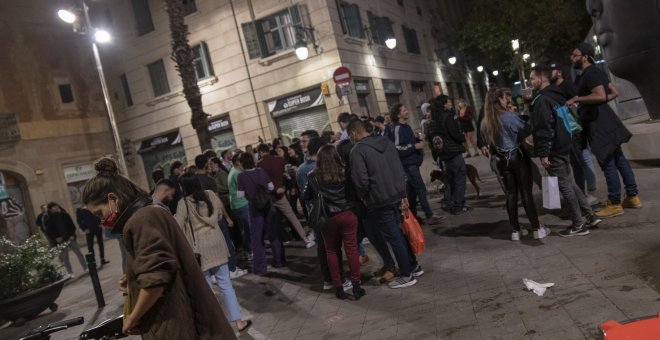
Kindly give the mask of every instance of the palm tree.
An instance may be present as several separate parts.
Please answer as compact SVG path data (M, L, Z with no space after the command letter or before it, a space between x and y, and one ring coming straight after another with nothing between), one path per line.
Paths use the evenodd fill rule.
M201 94L197 83L197 79L193 62L193 53L188 41L188 37L189 33L188 28L184 21L184 4L182 0L164 0L167 14L169 18L171 37L172 54L171 58L176 64L176 68L182 80L184 96L191 110L191 125L196 130L201 150L212 149L210 133L208 129L208 114L204 112L203 107Z

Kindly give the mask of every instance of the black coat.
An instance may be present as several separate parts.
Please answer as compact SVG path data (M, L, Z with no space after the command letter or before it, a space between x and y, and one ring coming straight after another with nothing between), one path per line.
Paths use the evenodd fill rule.
M101 230L100 226L101 222L100 218L93 214L87 209L78 208L76 211L76 216L77 222L81 230L85 231L88 230L92 233L95 233Z
M429 145L433 146L433 138L436 136L440 136L443 140L443 147L441 151L437 152L438 156L443 160L452 158L457 154L462 154L465 150L463 145L465 142L465 137L459 126L459 120L453 112L446 110L435 112L432 113L432 119L428 125L428 131L427 140Z
M63 211L58 213L49 213L46 222L46 234L54 240L61 237L63 239L60 243L68 241L73 236L75 240L75 225L69 214Z
M325 212L329 214L336 214L353 208L352 202L348 199L346 194L345 183L319 183L314 170L308 176L308 182L304 192L303 198L305 202L314 202L319 190L323 198L323 203L325 208Z
M555 85L549 85L538 93L532 102L530 118L533 128L534 148L538 157L546 157L568 153L572 145L572 140L570 134L566 129L563 122L555 114L554 109L556 106L565 104L565 99L561 90Z

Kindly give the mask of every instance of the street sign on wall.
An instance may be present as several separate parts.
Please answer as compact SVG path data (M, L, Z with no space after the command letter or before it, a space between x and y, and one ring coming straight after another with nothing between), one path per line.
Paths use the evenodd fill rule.
M343 67L339 67L334 71L333 75L333 79L336 84L343 84L350 83L352 80L352 74L350 70L346 67L341 66Z

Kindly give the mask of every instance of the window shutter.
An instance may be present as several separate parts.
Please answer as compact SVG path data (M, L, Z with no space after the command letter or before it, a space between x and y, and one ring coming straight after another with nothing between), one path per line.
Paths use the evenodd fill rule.
M143 35L154 30L154 27L151 14L149 5L147 0L132 0L132 5L135 18L137 32L139 36Z
M365 37L358 6L354 4L343 4L344 19L347 29L349 36L363 38Z
M346 4L338 0L335 0L335 1L339 16L343 34L348 34L348 29L346 20L345 9Z
M243 34L244 32L244 37L246 45L250 59L261 57L261 49L259 39L256 28L255 22L250 22L242 24Z
M206 66L208 72L208 76L212 76L216 75L214 73L213 66L208 48L208 45L204 42L201 43L202 47L203 59Z
M371 37L373 41L377 44L384 44L384 39L381 43L380 37L380 33L378 29L378 17L374 16L369 10L367 13Z
M378 33L378 44L384 45L386 39L394 36L392 27L392 23L388 17L375 17L376 25L376 30Z

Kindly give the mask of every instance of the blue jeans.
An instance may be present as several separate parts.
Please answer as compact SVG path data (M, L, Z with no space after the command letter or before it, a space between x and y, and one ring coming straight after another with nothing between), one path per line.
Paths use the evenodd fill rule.
M211 276L216 278L217 285L222 295L225 306L228 313L228 319L231 321L241 320L240 308L234 288L233 288L229 274L229 268L227 263L211 269L204 272L204 275L209 287L212 287Z
M596 175L590 151L587 147L582 150L582 161L583 159L582 165L584 176L586 180L587 184L587 191L596 191Z
M458 210L463 208L465 204L466 180L466 171L465 162L461 154L459 153L448 159L444 159L444 163L448 176L445 193L445 199L448 194L451 201L452 209Z
M417 264L416 258L412 252L408 243L402 231L398 208L394 206L388 206L367 211L367 220L366 231L371 243L372 243L383 260L385 268L392 268L395 266L387 244L391 247L399 267L400 276L410 276L412 271Z
M619 176L620 173L624 183L627 196L634 196L638 194L638 190L634 174L630 165L620 148L617 148L609 158L603 161L599 160L599 164L604 174L608 189L608 198L612 204L621 204L621 186Z
M219 220L219 226L227 245L229 256L228 264L229 268L232 272L236 270L236 260L235 247L231 238L229 230L229 226L224 218Z
M426 186L419 171L419 167L415 165L404 166L404 170L407 176L406 187L407 185L407 196L410 208L414 216L417 216L417 199L418 199L427 218L433 217L433 213L428 202Z
M278 213L274 207L272 207L266 217L253 209L250 209L251 246L253 254L253 272L257 275L265 275L267 271L266 254L264 246L264 238L269 239L273 256L273 266L278 267L286 265L284 249L280 240L279 240L277 220Z
M245 205L247 206L237 209L233 209L236 220L234 221L235 225L238 224L241 232L242 248L249 253L251 252L251 248L250 221L250 217L249 206Z

